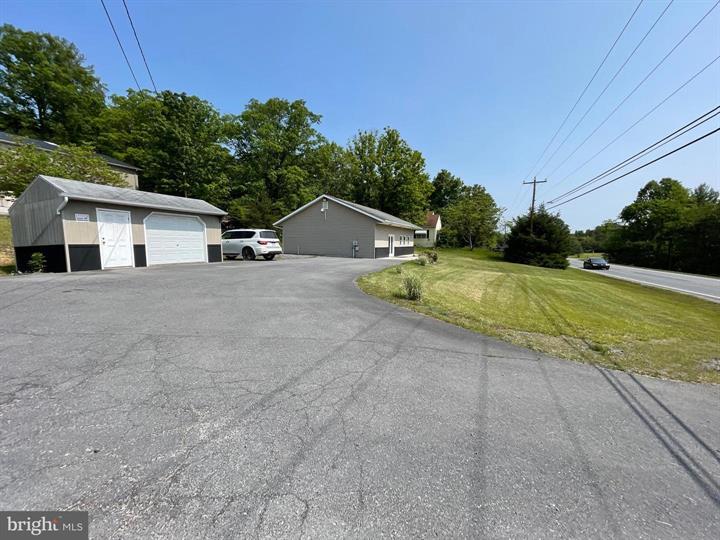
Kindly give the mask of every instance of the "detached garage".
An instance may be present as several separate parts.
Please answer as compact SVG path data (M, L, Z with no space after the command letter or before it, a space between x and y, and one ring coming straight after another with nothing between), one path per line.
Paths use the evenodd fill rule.
M276 227L282 228L284 253L359 258L377 258L410 255L414 254L414 233L419 227L402 219L381 211L328 195L322 195L274 223Z
M17 200L10 211L18 270L25 271L32 253L39 252L45 256L48 271L55 272L94 270L119 267L139 267L164 264L198 262L222 262L220 220L226 213L204 201L89 183L41 175L34 180Z

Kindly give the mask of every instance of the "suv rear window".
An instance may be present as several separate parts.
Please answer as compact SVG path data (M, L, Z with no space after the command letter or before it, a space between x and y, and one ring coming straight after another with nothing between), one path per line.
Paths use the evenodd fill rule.
M275 239L279 239L274 231L260 231L261 232L259 234L261 238Z
M222 239L244 239L251 238L255 235L254 231L228 231L222 235Z

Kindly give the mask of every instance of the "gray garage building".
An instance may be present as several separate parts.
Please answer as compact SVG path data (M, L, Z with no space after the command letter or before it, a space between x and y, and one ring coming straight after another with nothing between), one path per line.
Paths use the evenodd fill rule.
M45 255L48 271L57 272L105 269L116 267L141 267L151 265L192 262L222 262L220 219L227 213L204 201L40 175L32 182L9 210L18 270L26 271L30 257L35 251Z
M274 225L282 229L283 249L285 253L344 257L373 258L409 255L414 254L414 231L420 229L416 225L381 211L328 195L322 195L277 221Z

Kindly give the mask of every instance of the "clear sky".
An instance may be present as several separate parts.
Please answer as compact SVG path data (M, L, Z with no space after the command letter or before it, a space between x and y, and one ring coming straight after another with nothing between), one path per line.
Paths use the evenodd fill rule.
M408 142L424 154L430 175L445 167L469 183L482 183L511 216L529 205L530 189L520 185L637 5L637 1L593 2L240 2L127 0L158 88L192 93L210 101L223 113L240 113L250 98L300 98L323 117L320 130L328 138L344 145L359 129L397 128ZM720 60L617 142L569 178L560 180L720 54L720 5L590 140L556 172L550 174L716 2L676 0L604 95L539 176L549 182L538 187L538 200L548 200L624 159L720 103ZM134 84L98 0L79 2L62 1L0 0L0 20L28 30L54 33L75 42L111 92L121 93ZM647 180L671 175L691 187L706 182L720 189L720 133L588 196L558 209L573 229L591 227L617 215ZM555 144L559 143L589 106L668 3L645 1ZM105 0L143 87L150 85L120 0ZM719 116L662 149L656 156L719 126Z

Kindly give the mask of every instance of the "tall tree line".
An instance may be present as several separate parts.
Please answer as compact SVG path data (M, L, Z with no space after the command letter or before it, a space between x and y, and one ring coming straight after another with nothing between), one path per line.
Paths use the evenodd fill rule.
M659 181L652 180L640 189L634 201L622 209L617 222L608 221L593 229L573 233L584 250L607 253L614 262L665 269L716 275L720 275L720 197L718 191L704 183L692 190L682 185L680 181L670 178L664 178Z
M320 194L327 193L393 214L423 227L427 209L448 213L443 219L447 228L446 240L453 245L483 245L491 241L499 212L492 197L481 186L468 186L444 169L431 182L422 153L412 148L396 129L360 131L344 146L328 140L318 131L322 116L309 109L304 101L272 98L264 102L252 99L239 114L222 115L212 104L196 96L166 90L158 92L128 90L124 95L107 95L105 87L74 44L50 34L27 32L7 24L0 26L0 130L66 145L63 156L86 156L94 150L140 166L140 188L145 190L204 199L227 210L235 225L265 227ZM47 158L33 157L28 149L12 186L0 184L0 189L20 191L34 167L47 167ZM102 164L67 169L84 171L83 179L90 177L89 170L101 171ZM110 172L94 175L100 182L113 182Z

